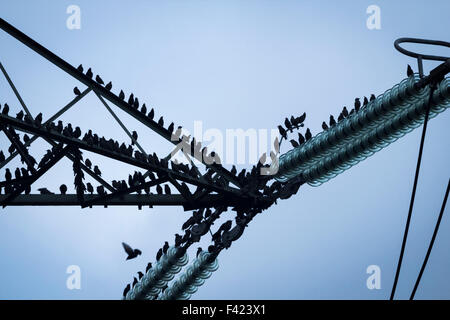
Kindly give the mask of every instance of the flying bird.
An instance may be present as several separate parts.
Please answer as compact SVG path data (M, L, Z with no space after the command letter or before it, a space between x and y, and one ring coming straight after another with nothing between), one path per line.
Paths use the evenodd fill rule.
M122 241L122 245L124 249L128 256L127 256L126 260L128 260L133 259L142 254L142 252L138 249L133 249L127 244L123 242Z

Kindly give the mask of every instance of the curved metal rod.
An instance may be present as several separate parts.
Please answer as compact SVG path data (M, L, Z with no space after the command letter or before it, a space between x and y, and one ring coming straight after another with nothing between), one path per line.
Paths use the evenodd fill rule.
M400 38L394 41L394 47L400 52L408 56L424 60L445 61L449 59L450 57L439 56L431 55L426 55L413 52L405 49L400 46L401 43L416 43L432 45L448 47L450 48L450 43L445 41L433 40L422 39L416 38Z

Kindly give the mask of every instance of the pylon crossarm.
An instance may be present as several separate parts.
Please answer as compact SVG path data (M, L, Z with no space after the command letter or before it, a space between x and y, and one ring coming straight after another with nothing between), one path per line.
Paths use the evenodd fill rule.
M4 208L10 201L14 199L29 187L44 174L58 162L68 151L71 147L68 145L63 148L61 143L53 150L52 155L48 161L38 170L33 174L29 176L29 178L24 180L20 185L16 185L14 191L6 195L0 203Z
M227 194L232 196L245 197L239 189L228 187L222 187L212 184L201 179L195 178L181 172L174 171L170 169L155 165L143 160L120 153L115 152L86 142L78 139L66 136L55 131L49 131L43 128L32 125L11 117L1 114L0 117L0 123L8 124L19 130L37 134L43 137L70 145L76 148L82 149L102 155L128 164L165 175L170 173L175 178L190 184L205 187L217 192Z

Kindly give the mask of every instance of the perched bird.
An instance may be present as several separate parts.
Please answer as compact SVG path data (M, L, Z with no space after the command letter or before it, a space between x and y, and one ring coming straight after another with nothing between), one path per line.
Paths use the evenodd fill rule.
M132 284L132 287L134 287L138 282L137 278L135 276Z
M278 129L280 134L282 137L282 138L287 139L287 133L285 129L280 125L278 125Z
M324 130L328 130L329 128L325 121L322 123L322 129Z
M81 94L80 90L76 87L74 87L73 91L76 96L77 94L77 96L81 95Z
M60 191L62 195L65 195L67 191L68 188L67 187L65 184L62 184L59 188Z
M30 139L31 140L29 136L26 134L24 134L23 139L23 140L25 144L29 143Z
M138 273L139 281L144 275L140 270Z
M123 242L122 241L122 245L124 249L128 256L127 256L126 260L128 260L133 259L142 254L142 252L138 249L133 249L127 244Z
M166 184L164 187L164 190L165 194L170 195L171 194L171 190L169 186L169 185Z
M304 143L305 143L305 139L303 135L300 133L298 133L298 141L300 145Z
M376 99L375 95L373 94L371 94L370 99L370 101L372 101Z
M101 185L99 186L97 186L96 190L99 195L104 195L105 193L104 187Z
M134 95L135 94L131 93L128 100L128 104L133 105L134 103Z
M93 194L94 190L92 184L88 182L86 185L87 189L87 191L91 194Z
M106 90L110 91L112 88L112 82L111 81L107 83L105 87Z
M91 161L87 158L86 157L85 164L90 170L92 166L92 165Z
M168 126L167 130L171 133L173 132L174 128L174 123L173 122Z
M153 263L149 262L145 270L147 272L152 268L152 264Z
M80 64L77 68L78 71L83 72L84 70L82 64Z
M413 76L414 74L414 72L409 64L407 66L407 76L408 78Z
M3 152L3 151L0 150L0 162L6 161L5 160L5 156Z
M133 131L132 134L132 138L133 138L131 143L133 146L136 140L137 142L138 136L138 135L136 131Z
M23 120L24 112L21 110L20 112L16 114L16 118L21 121Z
M356 113L358 110L359 112L360 106L361 108L361 103L359 99L360 98L355 98L355 100L354 105Z
M9 107L7 103L6 104L5 102L4 107L2 111L3 116L4 115L8 115L9 109Z
M336 123L335 119L334 119L333 115L330 115L329 122L330 127L335 125Z
M341 112L338 117L338 122L342 121L344 118L343 113Z
M291 139L290 142L291 144L294 148L299 147L299 143L293 139Z
M163 193L162 187L159 185L156 186L157 193L158 195L162 195Z
M148 114L148 116L147 114L148 118L153 119L154 117L154 109L152 108Z
M95 77L96 82L102 85L104 84L104 82L100 76L98 75L96 75L96 79Z
M127 293L129 292L131 288L130 284L128 284L125 288L123 292L123 296L126 297Z
M369 102L367 98L368 97L364 97L363 102L363 106L366 106Z
M122 89L119 94L119 99L124 100L125 96L125 95Z
M97 165L95 165L94 168L94 173L98 175L99 176L101 176L101 172Z
M166 240L165 243L162 249L163 249L163 253L166 254L169 247L169 244Z
M93 73L91 69L92 68L89 68L86 73L86 75L88 78L92 78L93 77Z
M19 168L16 168L15 171L15 179L20 179L21 177L21 172Z
M312 135L309 128L307 128L305 135L305 137L306 141L310 140L312 137Z
M45 195L54 194L54 193L50 191L46 188L39 188L38 191L39 191L41 195Z
M145 104L146 103L144 103L141 108L141 114L142 112L145 116L147 112L147 108Z
M157 253L156 258L157 261L159 261L162 256L163 253L162 248L160 248Z
M202 248L200 247L199 246L196 253L196 256L197 258L202 251Z
M342 113L344 117L348 117L349 114L347 109L345 105L343 108L343 109Z
M164 126L164 120L162 115L158 121L158 125L162 127Z

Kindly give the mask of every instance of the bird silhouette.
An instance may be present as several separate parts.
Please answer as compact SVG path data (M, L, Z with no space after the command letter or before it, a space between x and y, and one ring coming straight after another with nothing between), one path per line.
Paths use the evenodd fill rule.
M163 253L166 254L169 247L169 244L166 240L165 243L163 247Z
M4 162L5 160L5 156L3 152L3 151L0 150L0 162Z
M280 134L282 137L282 138L287 139L287 131L280 125L278 125L278 129Z
M132 139L133 137L131 144L134 145L138 138L138 135L136 131L132 131Z
M369 102L367 98L368 97L364 97L363 102L363 106L366 106Z
M160 248L157 253L156 257L156 261L159 261L163 254L162 248Z
M98 75L96 75L96 79L95 77L96 82L102 85L104 84L104 82L100 76Z
M134 95L135 94L131 93L128 100L128 104L133 105L134 103Z
M86 157L85 164L90 170L92 166L92 165L91 161L87 158Z
M202 248L200 247L199 246L196 253L196 256L197 258L202 251Z
M370 101L372 101L376 99L375 95L373 94L371 94L370 99Z
M157 184L156 189L158 195L162 195L163 193L162 187L159 185L158 186Z
M344 106L342 112L342 113L344 117L348 117L349 114L347 109L346 106Z
M142 112L145 116L147 112L147 108L145 104L146 103L144 103L141 108L141 114Z
M333 115L330 115L329 122L330 127L335 125L336 123L335 119L334 119Z
M149 117L152 121L154 117L154 109L152 108L148 114L148 119Z
M89 68L86 73L86 75L88 78L92 78L93 77L93 73L91 69L92 68Z
M20 112L16 114L16 118L21 121L23 120L24 112L21 110L22 111L18 111Z
M54 193L50 191L46 188L39 188L38 191L39 191L41 195L45 195L54 194Z
M60 191L62 195L65 195L67 191L67 186L64 184L62 184L59 188Z
M138 273L139 281L144 275L140 270Z
M84 70L82 64L80 64L77 68L78 71L83 72Z
M8 115L9 111L9 106L6 102L4 105L3 111L2 109L2 114L4 115Z
M123 296L126 297L127 293L130 291L131 287L130 283L129 285L128 283L123 292Z
M105 87L106 90L110 91L112 88L112 82L111 81L107 83Z
M408 78L413 76L414 74L414 72L410 65L408 63L407 68L407 76Z
M157 123L158 123L159 126L163 127L164 125L164 121L163 116L161 116Z
M92 184L88 182L86 185L87 189L87 191L91 194L93 194L94 190Z
M310 140L312 137L312 135L309 128L307 128L305 135L305 137L306 141Z
M359 99L360 98L355 98L354 107L356 112L359 111L360 107L361 107L361 103Z
M125 99L125 95L122 89L119 94L119 99L124 100Z
M293 139L291 139L290 142L291 144L294 148L299 147L299 143Z
M323 131L324 130L328 130L329 128L325 121L323 121L322 126Z
M24 134L23 139L24 143L27 144L29 143L31 139L30 138L27 134Z
M166 184L164 187L165 194L170 195L171 194L171 190L169 186Z
M147 265L146 270L145 268L146 273L152 268L152 264L150 261Z
M126 260L128 260L133 259L142 254L142 252L138 249L133 249L127 244L123 242L122 241L122 245L124 249L128 256L127 256Z
M99 176L101 176L101 172L97 165L95 165L94 168L94 173L98 175Z
M132 284L133 288L138 282L137 278L135 276Z

